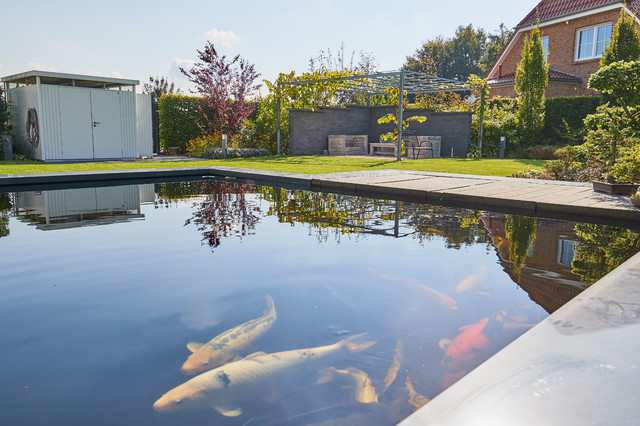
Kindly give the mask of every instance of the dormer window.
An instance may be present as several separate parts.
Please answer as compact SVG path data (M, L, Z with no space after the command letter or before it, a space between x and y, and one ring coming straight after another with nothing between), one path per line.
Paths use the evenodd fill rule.
M612 24L610 23L578 29L576 36L576 49L575 60L582 60L602 57L602 52L606 46L607 47L611 40L612 28Z

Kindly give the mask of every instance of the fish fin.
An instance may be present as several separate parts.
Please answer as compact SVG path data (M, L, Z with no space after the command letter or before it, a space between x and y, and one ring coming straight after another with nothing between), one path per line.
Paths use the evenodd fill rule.
M275 307L274 302L271 296L269 295L266 296L267 302L267 310L263 313L267 314L271 312L275 312Z
M326 368L321 371L322 376L316 381L315 385L321 384L325 384L333 381L334 377L333 373L335 369L331 367L327 368Z
M452 341L452 340L448 338L444 338L439 341L438 345L442 350L446 352L448 348Z
M205 345L203 343L195 342L190 342L187 344L187 348L192 352L194 352L201 348L201 347Z
M240 407L217 406L216 406L211 407L217 411L221 414L228 417L236 417L242 414L242 408Z
M364 332L347 338L337 343L346 348L350 352L356 352L364 350L375 344L377 342L368 340L368 333Z
M267 355L266 353L262 351L258 351L246 356L247 357L242 358L243 360L247 360L262 356Z

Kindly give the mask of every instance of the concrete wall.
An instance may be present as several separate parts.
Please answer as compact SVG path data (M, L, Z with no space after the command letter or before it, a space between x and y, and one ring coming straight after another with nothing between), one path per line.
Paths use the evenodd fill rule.
M378 142L381 134L391 131L394 126L390 124L381 125L377 123L377 119L389 113L395 113L395 107L389 106L376 107L356 106L350 106L346 108L321 108L314 111L289 109L289 153L293 155L321 155L328 147L328 134L367 134L370 142ZM469 150L471 131L471 112L438 113L424 109L404 110L404 116L422 115L428 117L424 123L411 123L409 129L413 135L442 136L441 156L446 157L451 156L451 148L454 148L454 157L466 157Z
M314 110L300 109L289 109L289 153L293 155L322 155L324 150L328 150L328 134L368 134L369 126L369 107L351 106L347 108L322 108Z

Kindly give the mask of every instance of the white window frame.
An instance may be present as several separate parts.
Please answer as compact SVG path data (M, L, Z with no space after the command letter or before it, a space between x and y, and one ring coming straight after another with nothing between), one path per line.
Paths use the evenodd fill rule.
M596 59L601 57L603 55L595 55L596 50L597 46L597 33L598 29L602 27L611 26L613 32L613 27L612 22L608 22L599 24L586 27L580 28L576 30L575 42L574 61L582 61ZM594 29L594 34L592 52L591 56L587 56L579 59L580 45L580 36L583 31L586 31ZM609 39L609 43L612 41ZM605 47L609 45L607 44Z
M541 42L543 47L543 51L545 60L546 61L548 62L549 48L549 36L545 36L541 37ZM546 40L547 47L545 51L544 47L544 41Z

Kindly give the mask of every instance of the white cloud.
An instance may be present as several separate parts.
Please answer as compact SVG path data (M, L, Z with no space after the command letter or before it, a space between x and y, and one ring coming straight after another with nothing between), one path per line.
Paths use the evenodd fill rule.
M46 71L55 72L56 70L55 68L42 64L28 61L27 64L28 70Z
M220 30L213 28L204 34L206 38L216 43L216 42L227 48L233 48L233 43L240 41L240 38L236 34L231 31Z

